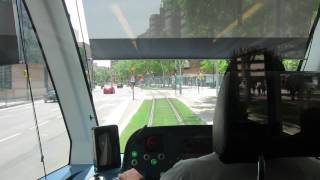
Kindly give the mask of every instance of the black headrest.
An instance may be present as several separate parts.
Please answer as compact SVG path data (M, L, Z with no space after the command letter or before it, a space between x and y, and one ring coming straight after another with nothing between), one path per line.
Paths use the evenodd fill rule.
M281 134L281 124L277 116L277 112L279 108L280 95L278 94L280 87L274 84L280 84L276 75L268 74L267 71L283 71L284 69L279 58L272 53L267 51L257 51L247 51L237 54L231 61L220 88L216 106L213 127L213 148L223 162L229 163L242 162L256 162L258 156L262 154L264 150L264 145L266 137ZM268 123L267 124L249 120L250 113L247 108L249 101L244 100L242 96L246 96L247 99L250 99L250 95L243 95L250 92L252 87L256 87L256 82L245 77L245 73L254 74L264 74L265 81L261 79L260 75L256 75L255 79L261 84L266 84L268 94L265 101L267 112L262 116ZM259 64L255 65L256 69L251 71L251 64ZM241 84L245 84L247 88L246 90L240 88ZM259 60L254 59L259 56L263 56L263 58ZM267 119L267 117L272 116L272 120ZM267 105L271 103L273 105Z
M221 161L227 163L257 162L259 156L262 155L266 158L291 157L320 156L320 143L317 139L320 134L320 107L319 109L320 100L314 92L315 97L309 97L312 93L312 89L308 88L305 84L307 80L319 79L320 75L312 76L302 72L287 74L278 56L271 52L265 51L246 51L243 53L237 54L231 61L220 88L215 111L213 127L213 149L218 154ZM283 132L282 119L288 120L288 112L280 112L291 108L291 113L300 113L300 117L293 117L289 113L289 121L295 120L290 125L299 125L300 120L301 131L294 135L290 135ZM299 81L294 81L297 83L304 83L298 88L291 88L285 89L288 85L284 83L290 83L290 77L300 77ZM292 101L289 95L282 95L283 91L292 91L293 97ZM256 92L258 87L260 92L263 84L266 93ZM304 92L307 98L300 97ZM257 68L255 70L251 69L253 67ZM300 110L302 106L305 110ZM313 103L304 103L309 101ZM260 57L264 58L257 60Z

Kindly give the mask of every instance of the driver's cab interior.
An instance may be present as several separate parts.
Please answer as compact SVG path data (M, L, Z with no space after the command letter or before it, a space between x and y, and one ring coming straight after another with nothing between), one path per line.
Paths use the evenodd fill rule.
M318 7L320 2L316 0L300 1L273 1L259 0L239 1L235 0L225 1L220 0L204 1L184 0L180 1L168 0L157 0L153 2L142 0L137 4L126 0L120 1L109 0L104 2L87 0L74 0L75 9L70 8L72 3L63 1L20 0L0 2L0 5L11 3L16 20L18 49L26 65L26 87L31 91L31 100L38 93L32 90L34 75L28 76L32 65L28 51L30 51L26 29L32 30L33 44L37 45L39 56L43 57L43 64L49 70L46 79L50 78L50 88L54 88L65 126L70 142L68 163L47 172L43 152L41 131L38 126L45 126L48 121L38 123L35 108L39 102L31 101L39 145L44 174L38 179L118 179L118 174L134 168L146 179L154 180L159 179L179 161L197 158L210 154L215 154L226 169L235 165L239 167L254 166L255 170L248 173L247 179L280 179L284 176L270 175L269 162L285 158L295 158L312 159L315 163L314 167L319 167L320 144L318 140L320 124L320 58L320 36ZM207 74L217 73L221 78L208 87L215 90L216 96L213 113L209 115L213 123L183 123L184 111L178 109L179 104L173 98L184 88L201 94L211 82L210 78L203 79L202 74L203 69L198 70L192 83L183 82L193 78L187 77L182 80L182 75L181 60L199 61L204 67L207 59L213 60ZM131 92L125 102L136 102L142 93L149 91L152 98L146 117L135 121L137 124L148 119L146 123L137 125L128 136L126 141L122 140L122 133L130 126L123 126L123 120L118 123L100 123L99 109L106 110L97 106L95 98L99 101L110 100L120 94L125 91ZM124 66L134 61L155 63L150 67L145 64L139 69L138 65L127 66L124 71L112 71L98 83L98 74L92 75L90 70L99 72L99 67L89 67L88 62L107 60L112 63L106 70L119 66L122 60ZM168 103L168 109L172 108L172 116L177 118L177 124L150 125L150 120L156 121L156 96L164 97L160 108L164 108L164 102ZM102 90L93 86L107 83L120 84L114 93L97 95ZM87 48L84 41L81 49L74 28L73 9L76 13L75 19L79 21L80 39L88 38L89 44ZM6 59L9 46L1 44L0 48L8 50L0 54L6 61L0 62L1 66L10 65L10 58ZM316 179L320 177L307 170L303 177ZM227 175L229 179L239 179L228 172L221 170L221 175ZM219 73L219 63L214 62L225 61L225 69ZM113 117L120 117L118 110L109 110ZM296 69L288 69L286 62L294 63ZM132 111L120 115L137 117ZM0 139L0 145L15 136ZM82 22L81 18L86 19L87 27ZM114 105L120 109L124 103ZM140 69L143 75L135 75ZM55 102L46 104L46 106L53 106ZM298 167L305 167L302 161ZM187 86L193 83L194 89ZM162 95L172 91L171 95ZM159 72L151 68L158 68ZM168 76L166 80L160 78ZM108 77L110 81L104 81Z

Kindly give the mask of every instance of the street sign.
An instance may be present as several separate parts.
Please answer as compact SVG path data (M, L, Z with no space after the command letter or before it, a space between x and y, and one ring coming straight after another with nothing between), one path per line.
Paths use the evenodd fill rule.
M131 76L130 81L131 83L135 83L135 76Z
M27 69L23 70L23 73L24 77L27 77L27 70L25 70Z

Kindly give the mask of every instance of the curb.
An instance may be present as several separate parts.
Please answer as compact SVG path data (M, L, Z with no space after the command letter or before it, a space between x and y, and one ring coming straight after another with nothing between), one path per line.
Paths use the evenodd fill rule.
M11 105L9 102L7 105L0 105L0 109L3 109L17 106L21 105L28 104L30 103L31 105L31 100L27 100L25 101L21 101L16 103L12 103L11 101ZM34 98L34 102L41 100L42 100L41 96L40 98Z
M29 102L22 102L20 103L13 104L9 105L11 104L7 105L9 104L5 105L1 105L0 108L0 109L4 109L7 108L21 105L31 103Z
M119 130L119 134L123 133L122 132L128 124L129 123L131 119L138 110L143 102L144 100L144 99L139 102L138 103L134 108L136 108L127 116L126 120L125 118L121 123L120 121ZM127 108L124 110L127 110L128 106Z

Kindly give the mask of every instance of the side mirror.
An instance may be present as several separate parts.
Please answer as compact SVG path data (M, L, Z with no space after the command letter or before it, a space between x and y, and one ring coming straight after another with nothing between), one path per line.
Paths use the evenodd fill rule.
M92 130L93 139L93 143L94 147L93 146L94 159L93 161L96 173L97 172L99 172L107 170L121 167L121 163L120 150L119 140L118 127L115 125L109 125L111 126L106 126L94 127Z

